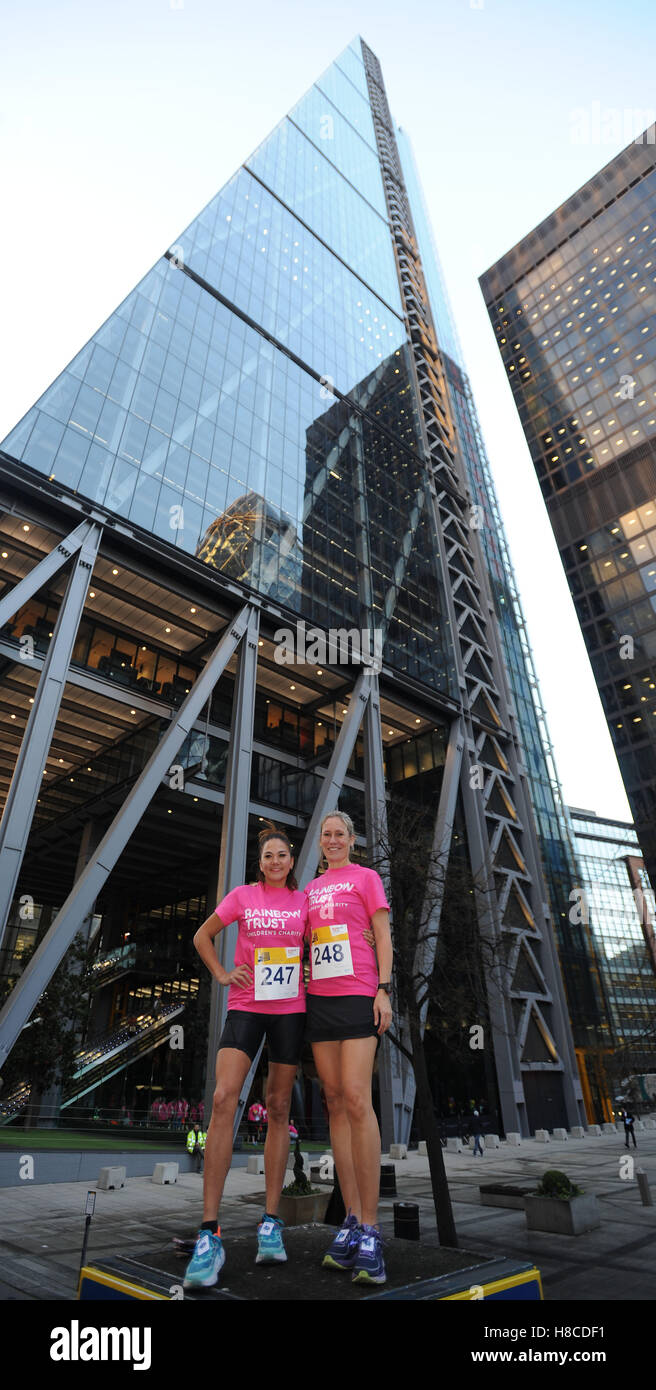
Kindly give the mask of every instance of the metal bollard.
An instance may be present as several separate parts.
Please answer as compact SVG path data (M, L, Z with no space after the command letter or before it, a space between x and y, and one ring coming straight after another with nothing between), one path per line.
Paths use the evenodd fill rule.
M395 1202L393 1207L394 1215L394 1236L400 1238L419 1241L420 1237L419 1216L419 1209L418 1204L411 1202Z
M653 1201L649 1185L649 1181L645 1170L641 1168L636 1168L636 1176L642 1203L645 1206L653 1205Z
M381 1164L380 1179L380 1197L397 1196L395 1164Z

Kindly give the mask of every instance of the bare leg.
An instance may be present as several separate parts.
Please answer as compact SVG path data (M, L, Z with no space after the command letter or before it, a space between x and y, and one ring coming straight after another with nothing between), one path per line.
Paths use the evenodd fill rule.
M352 1161L362 1206L361 1217L363 1224L376 1225L379 1194L381 1142L379 1129L372 1103L372 1076L377 1044L376 1038L348 1039L341 1043L341 1061L342 1091L350 1128Z
M312 1044L315 1064L325 1093L329 1116L331 1145L345 1207L353 1212L359 1222L362 1218L360 1194L351 1151L351 1129L342 1091L341 1042L321 1042Z
M233 1124L241 1088L250 1068L250 1059L246 1053L234 1048L223 1048L218 1053L216 1067L216 1086L213 1099L212 1115L206 1139L203 1193L204 1203L203 1221L217 1220L226 1177L232 1161L233 1143Z
M271 1062L269 1070L266 1098L266 1106L268 1114L268 1128L264 1151L264 1158L266 1193L266 1212L270 1215L277 1214L289 1150L289 1118L291 1095L297 1072L297 1066Z

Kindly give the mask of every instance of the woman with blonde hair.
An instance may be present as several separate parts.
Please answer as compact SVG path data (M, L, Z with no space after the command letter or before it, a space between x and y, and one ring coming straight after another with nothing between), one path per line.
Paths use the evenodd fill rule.
M328 1108L332 1150L348 1215L323 1260L325 1266L351 1271L354 1282L385 1283L386 1277L377 1213L380 1176L380 1134L372 1102L372 1079L374 1062L380 1037L389 1028L392 1018L390 999L393 956L389 919L389 906L379 874L350 860L350 851L355 842L354 824L346 813L334 810L322 819L319 844L327 866L306 888L310 942L310 980L308 986L306 1040L310 1042ZM373 931L375 954L364 933Z

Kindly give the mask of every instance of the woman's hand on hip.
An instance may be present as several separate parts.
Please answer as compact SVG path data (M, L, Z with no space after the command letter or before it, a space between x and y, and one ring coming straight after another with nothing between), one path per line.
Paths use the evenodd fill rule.
M253 971L248 965L243 964L236 967L231 971L225 973L225 978L220 982L226 986L234 985L239 988L249 988L253 983Z

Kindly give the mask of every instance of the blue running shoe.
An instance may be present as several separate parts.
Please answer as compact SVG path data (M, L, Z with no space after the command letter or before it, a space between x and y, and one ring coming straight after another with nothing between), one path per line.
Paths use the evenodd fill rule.
M213 1234L207 1230L200 1230L192 1258L187 1267L183 1283L185 1289L203 1288L213 1286L218 1282L219 1274L225 1262L225 1253L222 1241L219 1236Z
M379 1231L375 1226L363 1225L360 1239L353 1267L353 1282L383 1284L386 1280L386 1274L382 1251L382 1239Z
M258 1250L255 1263L280 1263L288 1261L282 1238L283 1220L265 1215L259 1225L257 1233L258 1243Z
M350 1209L341 1227L324 1257L322 1263L324 1267L331 1267L348 1270L353 1268L357 1254L362 1228Z

